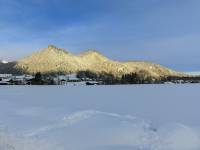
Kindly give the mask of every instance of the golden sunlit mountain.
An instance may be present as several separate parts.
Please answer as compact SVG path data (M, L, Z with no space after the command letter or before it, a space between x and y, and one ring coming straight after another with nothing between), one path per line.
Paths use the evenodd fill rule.
M95 73L107 73L112 74L117 77L124 75L122 74L133 73L144 72L146 76L150 76L158 79L159 78L165 76L182 76L183 74L174 71L159 65L148 62L131 61L127 62L120 62L111 60L94 50L89 50L82 53L78 55L74 55L69 52L51 45L48 46L48 47L38 52L33 53L29 56L15 62L5 63L0 63L0 69L1 73L9 72L12 73L21 73L34 74L40 72L45 74L52 73L75 73L79 71L84 71L88 70Z

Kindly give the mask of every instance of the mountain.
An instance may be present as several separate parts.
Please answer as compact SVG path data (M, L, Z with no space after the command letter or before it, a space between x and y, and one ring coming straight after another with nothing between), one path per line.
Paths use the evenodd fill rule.
M127 62L120 62L111 60L94 50L89 50L82 53L78 55L74 55L69 52L51 45L48 46L48 47L38 52L33 53L33 54L15 62L8 63L0 66L0 72L5 72L5 71L13 73L24 73L33 74L37 72L46 73L44 74L53 73L74 73L80 71L84 71L88 70L97 73L103 73L101 72L112 74L117 77L124 75L122 74L142 72L146 76L150 76L155 78L159 78L163 76L183 76L183 74L174 71L159 65L148 62L131 61Z
M9 62L5 60L0 60L0 63L5 64L7 64Z

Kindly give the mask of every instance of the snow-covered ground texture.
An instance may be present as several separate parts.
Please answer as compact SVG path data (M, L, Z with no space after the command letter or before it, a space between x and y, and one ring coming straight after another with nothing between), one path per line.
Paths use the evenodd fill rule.
M110 86L87 86L89 87L67 86L0 86L0 150L200 150L200 121L199 116L200 112L199 105L200 92L199 91L200 85L142 85Z

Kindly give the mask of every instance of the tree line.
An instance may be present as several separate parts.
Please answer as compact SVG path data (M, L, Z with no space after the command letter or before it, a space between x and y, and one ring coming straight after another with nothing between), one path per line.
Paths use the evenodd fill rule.
M136 73L132 73L124 74L120 77L117 77L115 76L111 73L102 72L100 73L95 73L88 70L86 71L80 71L77 73L77 77L83 80L90 79L97 81L99 81L103 84L147 84L158 83L162 81L160 80L158 80L150 76L146 71L142 70Z
M176 83L181 80L186 83L189 81L191 83L200 83L200 77L187 77L165 76L158 78L160 79L152 77L147 71L143 70L137 72L124 74L119 77L115 76L111 73L103 72L97 73L87 70L85 71L79 71L76 76L81 80L79 81L97 81L98 83L107 85L112 84L161 84L167 82L172 82ZM56 76L57 75L52 75L42 74L39 72L35 74L35 78L32 79L28 82L33 85L51 85L55 84L53 78L51 78Z

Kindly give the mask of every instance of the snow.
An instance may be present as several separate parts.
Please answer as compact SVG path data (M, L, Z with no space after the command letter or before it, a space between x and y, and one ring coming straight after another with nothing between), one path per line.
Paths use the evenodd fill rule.
M1 62L0 60L1 63L6 64L8 63L8 61L2 60Z
M190 75L199 76L200 74L200 72L198 71L194 72L185 72Z
M12 74L0 74L0 78L7 78L12 77Z
M199 106L199 99L200 95L199 91L200 85L196 84L174 85L132 85L110 86L0 86L0 150L55 150L119 150L200 150L200 122L199 115L200 111Z

